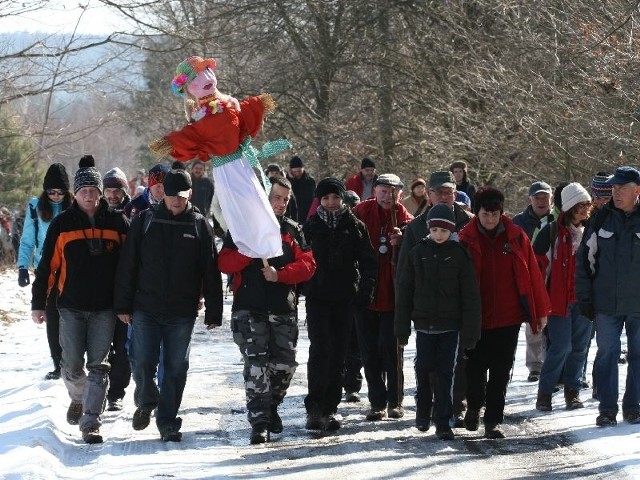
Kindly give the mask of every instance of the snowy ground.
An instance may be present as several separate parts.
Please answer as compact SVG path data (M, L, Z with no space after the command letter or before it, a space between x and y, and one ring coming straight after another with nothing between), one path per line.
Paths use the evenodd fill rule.
M414 428L414 378L412 368L413 336L405 353L406 399L407 415L402 419L370 423L363 419L368 403L340 405L344 428L329 435L311 434L305 430L303 398L306 392L306 364L308 349L303 301L300 308L301 328L298 356L300 365L281 410L286 430L266 445L252 446L248 443L249 430L244 411L244 396L240 357L228 327L231 297L226 298L224 327L208 332L199 319L193 339L190 370L181 413L184 437L182 443L161 443L154 425L139 433L130 428L134 409L130 385L123 412L105 412L102 431L106 443L90 446L83 443L77 428L66 423L65 416L69 400L61 381L43 381L43 375L51 369L44 326L33 325L29 315L30 288L19 289L16 271L10 270L0 277L0 479L131 479L156 478L201 479L265 478L304 479L381 479L438 477L447 479L472 478L611 478L640 478L640 426L620 422L615 428L596 429L597 403L590 398L590 390L583 392L586 408L571 412L564 411L560 392L554 399L555 410L547 415L534 410L536 384L527 383L524 362L524 332L519 346L513 380L509 387L505 440L485 440L479 432L456 430L457 439L447 443L435 438L433 428L424 434ZM596 353L594 344L589 358Z

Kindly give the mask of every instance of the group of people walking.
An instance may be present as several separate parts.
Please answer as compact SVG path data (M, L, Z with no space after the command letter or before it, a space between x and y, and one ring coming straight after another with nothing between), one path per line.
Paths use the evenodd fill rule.
M598 349L593 373L594 393L600 402L597 426L615 425L618 408L617 364L622 327L626 327L629 368L622 408L625 421L640 424L640 303L632 289L636 281L635 250L640 244L640 172L630 167L618 167L613 175L597 174L589 191L578 183L561 184L554 190L539 180L528 189L530 206L512 219L505 214L505 196L495 187L471 185L466 162L453 162L451 168L412 182L409 197L402 199L403 183L395 173L377 174L375 162L365 157L360 172L345 182L331 176L316 183L298 156L292 158L288 175L269 165L268 200L280 225L283 255L267 259L250 258L239 252L229 231L218 253L209 219L213 188L198 188L207 199L196 208L194 178L179 165L158 165L150 170L144 194L129 202L127 177L117 167L102 177L90 156L84 156L74 177L72 190L64 166L54 163L45 176L42 195L29 203L38 213L25 227L18 258L20 286L30 284L29 267L36 267L32 291L32 317L37 324L45 321L54 368L47 378L63 378L71 399L67 414L68 423L78 424L86 443L99 443L103 408L119 409L132 372L135 383L133 429L146 429L154 414L162 441L181 441L179 412L187 377L190 339L199 310L204 306L207 329L222 325L222 275L227 274L233 294L231 331L242 357L251 444L263 443L285 429L278 411L297 366L298 296L305 295L310 350L307 368L306 429L336 432L342 426L338 411L351 355L359 356L367 383L368 421L404 417L403 349L416 331L416 427L424 433L433 425L438 439L455 439L454 428L476 431L483 423L485 438L502 439L505 399L522 323L527 323L527 363L530 381L539 381L536 409L550 412L557 384L562 384L566 409L581 408L588 347L595 331ZM348 390L349 399L357 400L357 386ZM203 178L199 161L195 178ZM225 224L223 211L216 228Z

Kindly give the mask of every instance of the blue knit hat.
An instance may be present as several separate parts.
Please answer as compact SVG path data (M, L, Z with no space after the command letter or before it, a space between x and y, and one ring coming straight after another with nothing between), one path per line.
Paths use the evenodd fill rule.
M612 177L605 172L599 172L592 178L591 189L591 194L595 197L608 197L612 196L612 186L606 183Z

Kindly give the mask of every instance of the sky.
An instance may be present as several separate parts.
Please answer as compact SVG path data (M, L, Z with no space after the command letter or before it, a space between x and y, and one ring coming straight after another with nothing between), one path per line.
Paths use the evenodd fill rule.
M181 409L183 439L182 443L162 443L154 423L142 431L133 431L131 421L135 407L132 399L133 383L129 386L122 412L104 412L101 432L106 440L103 444L85 445L77 426L68 425L65 419L69 398L62 381L45 381L44 374L51 369L44 325L34 325L29 314L30 288L18 288L16 268L0 273L0 443L0 480L148 479L153 478L198 479L289 479L376 480L437 478L443 480L470 478L513 479L640 478L640 425L625 424L618 415L618 426L604 429L596 427L597 402L591 398L590 390L582 390L585 409L565 411L561 391L553 396L554 411L545 414L534 409L537 385L526 380L524 328L521 332L512 381L508 386L504 440L485 440L482 425L477 433L455 428L456 439L447 443L436 438L433 427L425 434L415 429L414 378L411 358L415 355L415 336L411 337L405 352L405 418L367 423L366 382L361 403L340 403L338 412L344 426L333 434L312 433L305 430L306 365L309 346L304 298L300 305L300 335L297 358L299 364L288 393L280 409L285 431L264 445L250 446L240 354L232 339L229 324L232 295L225 297L223 326L208 332L199 317L192 340L190 369ZM623 379L627 369L621 365L619 378ZM595 354L595 342L590 351L591 361Z
M0 19L0 32L18 31L56 33L68 33L72 31L80 19L77 31L84 34L103 34L112 32L123 24L117 15L113 13L96 0L50 0L43 9L20 16L11 16ZM83 10L80 5L87 7Z

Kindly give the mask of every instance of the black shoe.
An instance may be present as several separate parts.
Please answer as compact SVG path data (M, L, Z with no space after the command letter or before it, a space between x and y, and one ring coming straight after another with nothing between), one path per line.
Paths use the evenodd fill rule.
M381 420L387 416L387 412L384 408L380 409L377 409L372 407L366 416L366 420L371 421L377 421Z
M305 426L306 430L318 430L322 431L326 430L328 426L326 422L328 421L327 417L324 417L319 414L315 413L307 414L307 418Z
M467 409L464 419L464 427L469 431L477 431L479 427L479 411L475 410Z
M500 425L485 425L485 430L484 437L488 439L501 439L505 438L505 434L504 433L499 426Z
M538 371L531 371L527 378L527 381L531 382L535 382L539 381L540 376L540 372Z
M590 387L590 385L588 381L584 380L581 383L581 388L584 389L589 389Z
M404 415L404 409L402 405L397 405L399 406L389 406L387 410L388 417L394 419L398 419L403 417Z
M100 435L99 428L95 427L91 427L82 431L82 437L86 444L92 444L103 443L103 437Z
M430 421L428 418L418 417L416 415L415 424L416 428L421 432L425 432L429 430L430 426Z
M44 378L46 380L56 380L61 378L61 372L60 368L57 368L52 371L47 373Z
M323 422L326 426L326 430L329 431L336 431L340 429L341 428L341 424L339 420L337 420L333 414L329 414L331 415L328 415L323 418Z
M270 417L269 426L269 432L278 434L283 431L283 425L282 420L277 411L277 405L271 405Z
M168 427L162 434L161 432L161 437L162 441L167 442L180 442L182 439L182 434L177 428L173 427Z
M629 412L623 413L623 418L627 423L632 424L640 424L640 413L636 411L631 411L633 412Z
M355 392L345 391L344 401L348 403L353 403L360 402L360 397L358 393L359 392Z
M79 421L83 414L83 406L81 402L76 402L72 401L69 406L67 412L67 422L71 425L78 425Z
M596 419L596 425L599 427L606 427L613 426L617 425L616 415L615 414L605 413L601 413Z
M123 400L118 398L112 400L108 400L108 405L107 410L110 411L121 411L123 408Z
M143 430L147 428L150 422L151 410L147 410L142 408L143 407L138 407L134 413L132 421L132 425L133 429L138 431Z
M269 441L269 434L268 430L267 425L263 424L260 424L252 426L252 430L250 438L250 444L254 445L259 444L265 443Z
M436 437L442 440L454 440L455 437L452 429L448 426L444 427L436 427Z

